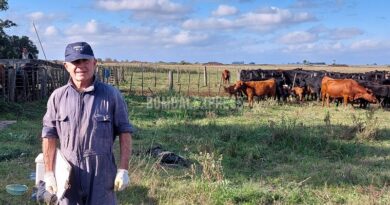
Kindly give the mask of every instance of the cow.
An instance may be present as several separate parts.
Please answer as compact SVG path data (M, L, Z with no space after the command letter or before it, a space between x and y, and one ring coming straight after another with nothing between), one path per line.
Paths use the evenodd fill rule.
M221 76L223 83L224 84L229 84L230 82L230 71L225 69L225 71L224 69Z
M256 96L260 97L268 95L269 96L276 97L276 81L274 78L270 78L272 79L261 81L249 81L245 82L240 80L236 82L234 89L234 90L238 91L236 90L242 89L246 94L248 97L248 101L249 107L253 107L253 100L254 96Z
M229 97L234 96L237 101L238 95L241 95L242 97L242 93L241 90L235 90L234 87L235 89L235 84L234 84L232 85L231 85L227 87L223 86L224 87L224 91L229 94Z
M305 88L303 87L296 86L292 88L291 91L294 95L298 97L298 98L301 103L304 99L305 92Z
M321 91L322 95L323 107L325 102L326 97L327 106L329 107L329 103L330 97L335 98L343 98L343 103L346 108L348 101L353 101L359 99L363 99L371 103L375 103L378 101L370 91L359 84L355 80L349 79L332 79L325 76L322 82L322 86Z

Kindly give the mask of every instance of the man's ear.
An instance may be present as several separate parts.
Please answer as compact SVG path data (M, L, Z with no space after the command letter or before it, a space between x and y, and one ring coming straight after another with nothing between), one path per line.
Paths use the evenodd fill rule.
M66 62L63 63L65 69L68 71L68 63Z

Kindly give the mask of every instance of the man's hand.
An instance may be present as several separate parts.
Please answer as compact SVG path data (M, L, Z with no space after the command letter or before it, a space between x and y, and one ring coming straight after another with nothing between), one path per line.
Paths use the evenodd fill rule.
M118 169L115 180L114 185L114 190L117 191L121 191L125 189L125 188L129 186L130 180L129 178L128 171L124 169Z
M57 186L56 179L54 175L54 172L46 172L44 175L45 186L46 190L50 192L51 194L55 194L57 191Z

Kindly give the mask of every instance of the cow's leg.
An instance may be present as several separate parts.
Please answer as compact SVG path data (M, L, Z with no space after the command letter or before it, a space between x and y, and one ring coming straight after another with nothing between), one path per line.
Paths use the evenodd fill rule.
M330 101L329 103L330 97L327 93L326 95L326 99L327 107L330 107Z
M344 100L343 98L343 102L345 109L347 106L348 100L348 96L347 95L343 96Z
M248 103L250 108L254 107L253 106L253 97L254 97L252 93L248 93Z

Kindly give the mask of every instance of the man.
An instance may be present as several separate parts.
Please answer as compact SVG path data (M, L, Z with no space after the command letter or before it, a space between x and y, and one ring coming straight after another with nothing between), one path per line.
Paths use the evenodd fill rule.
M28 53L28 49L25 47L22 48L21 59L33 59L33 55L29 52Z
M66 85L55 90L48 100L47 111L43 119L42 140L45 165L45 176L46 188L50 193L55 193L57 189L56 179L53 172L54 162L56 151L56 143L59 139L61 152L72 167L70 179L70 188L64 193L64 198L59 200L59 204L102 204L106 205L117 204L114 189L120 191L129 186L128 166L131 149L131 141L133 129L128 120L127 106L120 92L115 88L99 81L95 75L96 61L92 49L87 42L78 42L67 45L65 52L65 61L64 66L70 75L70 80ZM112 152L115 136L119 134L120 150L120 160L119 169L116 168L114 156Z

